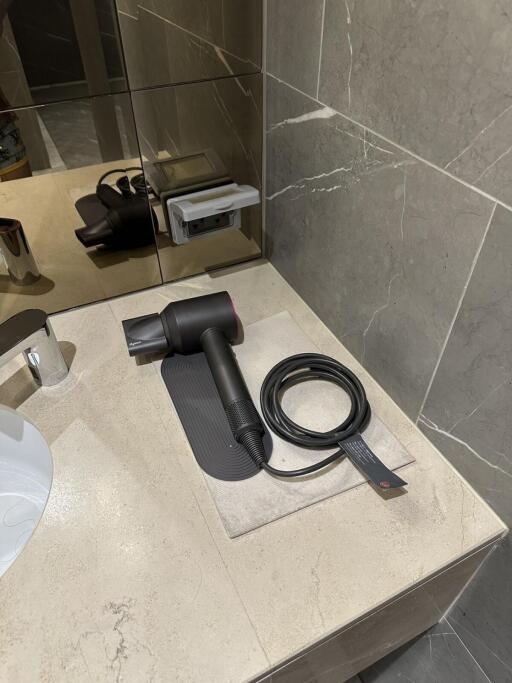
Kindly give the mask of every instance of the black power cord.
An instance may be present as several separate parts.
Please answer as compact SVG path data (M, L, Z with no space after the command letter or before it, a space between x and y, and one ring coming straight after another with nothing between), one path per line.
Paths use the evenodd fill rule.
M371 418L371 409L366 397L365 391L360 381L350 370L335 360L321 354L307 353L293 356L281 361L267 375L262 385L260 397L262 413L269 427L286 441L310 449L326 449L338 446L340 449L326 458L305 468L289 471L278 470L272 467L264 459L259 459L260 466L274 476L285 477L298 477L313 473L342 458L346 455L340 442L349 437L364 430ZM346 391L352 401L349 416L336 428L327 432L316 432L296 424L285 413L281 404L281 396L285 390L308 380L324 380L336 384Z
M103 174L100 178L97 184L97 191L108 176L115 174L124 174L116 181L116 185L120 191L125 197L129 197L131 194L130 185L133 189L138 197L145 197L152 191L145 179L142 167L137 166L135 167L119 168L111 169ZM127 173L133 171L140 171L142 172L133 176L129 179Z

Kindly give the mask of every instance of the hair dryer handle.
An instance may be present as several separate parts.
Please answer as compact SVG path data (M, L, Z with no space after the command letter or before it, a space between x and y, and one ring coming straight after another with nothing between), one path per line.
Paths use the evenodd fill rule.
M205 331L201 337L201 344L205 354L220 397L224 407L231 430L236 441L241 443L251 452L251 457L257 461L261 458L266 462L261 438L264 433L263 424L251 398L230 344L223 333L218 329L212 328ZM253 444L257 444L258 455L254 452L257 447Z

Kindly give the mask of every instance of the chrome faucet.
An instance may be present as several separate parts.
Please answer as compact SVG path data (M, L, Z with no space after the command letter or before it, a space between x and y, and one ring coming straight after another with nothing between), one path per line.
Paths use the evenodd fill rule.
M36 263L25 233L21 224L17 219L0 218L0 256L3 256L7 269L11 281L20 286L33 284L41 277Z
M15 357L22 353L33 376L37 383L43 386L52 386L63 380L68 375L68 368L46 313L38 309L28 309L13 316L0 325L0 367Z

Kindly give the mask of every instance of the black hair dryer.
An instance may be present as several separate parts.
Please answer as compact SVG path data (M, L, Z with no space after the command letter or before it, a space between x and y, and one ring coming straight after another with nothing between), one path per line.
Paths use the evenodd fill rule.
M254 462L261 468L266 459L262 438L264 433L263 425L249 393L231 346L239 338L240 324L228 291L170 303L161 314L154 314L123 321L123 327L130 355L134 356L153 353L176 352L184 355L204 351L235 440L243 445Z

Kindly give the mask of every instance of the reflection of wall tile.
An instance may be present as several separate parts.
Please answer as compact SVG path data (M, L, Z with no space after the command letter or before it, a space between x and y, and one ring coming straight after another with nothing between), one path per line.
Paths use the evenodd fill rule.
M46 86L53 83L57 84L84 80L84 74L69 4L52 0L42 3L29 0L24 2L12 2L9 8L9 15L23 61L23 67L31 87ZM40 58L44 53L44 59Z
M171 0L138 0L139 7L152 11L163 18L204 39L217 44L222 43L223 21L223 0Z
M0 45L0 110L11 107L31 105L32 100L22 65L21 60L9 20L6 18L1 26Z
M237 78L214 80L208 82L141 91L132 94L137 128L144 157L151 160L163 152L173 156L183 156L203 149L214 148L220 156L230 172L238 182L246 182L259 186L261 181L261 153L260 134L262 122L261 103L261 76L256 75Z
M224 46L227 52L240 56L257 66L261 66L262 60L262 2L258 0L253 0L242 2L238 0L223 0L223 26Z
M126 90L117 26L114 0L91 0L87 2L52 0L42 3L35 0L10 3L4 31L0 38L0 86L5 85L1 73L14 60L16 69L23 77L27 90L20 88L14 91L9 87L8 99L11 107L20 107L35 102L39 104L90 95L102 95ZM9 27L9 19L12 26L12 33Z
M219 155L234 181L241 184L245 183L261 188L261 133L262 121L261 96L262 80L260 74L133 92L133 102L137 129L146 166L158 157L167 156L178 157L212 149ZM159 252L165 281L195 273L223 264L230 263L253 257L261 252L261 206L256 206L243 211L243 231L222 233L178 247L173 247L165 234L160 236Z
M416 417L450 325L473 260L491 214L491 202L365 131L342 117L270 78L268 98L269 105L267 233L271 261L370 371L409 415Z
M261 39L262 21L260 0L249 0L242 4L224 0L186 0L171 3L160 0L142 0L135 4L122 3L119 8L120 23L131 88L181 83L237 74L258 73L261 63Z
M512 122L510 83L512 77L511 20L506 5L496 0L453 0L445 4L429 0L420 3L397 0L327 0L324 31L320 99L401 145L507 202L512 203L512 158L509 133Z
M323 0L268 0L268 49L267 66L268 72L277 77L311 95L316 95L318 83L322 21Z

